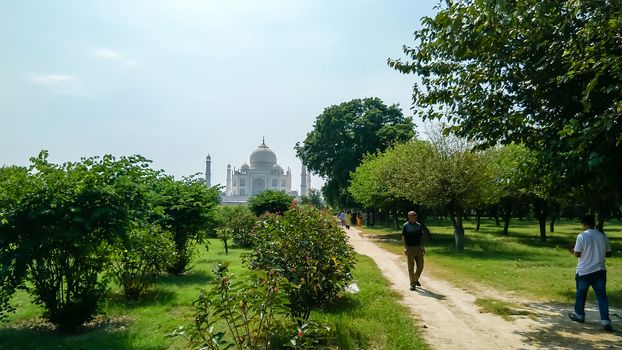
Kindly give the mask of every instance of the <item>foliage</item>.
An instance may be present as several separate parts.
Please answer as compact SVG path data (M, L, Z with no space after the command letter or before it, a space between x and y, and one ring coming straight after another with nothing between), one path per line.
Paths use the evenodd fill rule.
M291 209L281 216L272 214L262 217L256 228L257 237L254 250L247 257L250 269L274 270L280 275L288 279L294 287L288 290L292 316L307 320L312 308L335 300L351 278L350 273L355 264L352 248L347 243L347 238L343 230L339 228L331 214L312 207L300 206Z
M172 239L168 233L162 231L158 226L152 225L141 226L134 224L128 235L110 247L111 261L109 271L123 290L126 300L137 300L144 291L148 290L157 275L169 266L175 251Z
M158 183L156 191L160 194L158 203L163 213L155 218L155 222L172 233L176 252L173 262L168 269L171 274L178 275L189 270L196 244L204 239L208 233L214 230L216 226L215 209L220 198L217 187L207 187L203 179L193 176L180 180L176 180L171 177L162 178Z
M417 46L403 48L412 61L389 60L390 65L401 72L417 74L421 82L414 87L413 105L424 119L448 119L451 131L482 142L482 147L498 144L521 143L538 152L540 167L548 166L555 183L564 182L569 189L581 184L594 197L605 203L613 196L622 207L622 125L620 118L622 107L622 1L491 0L441 1L436 16L422 19L422 28L414 33Z
M351 182L348 190L356 201L361 204L364 208L387 208L404 197L403 193L397 192L393 192L394 188L388 186L387 178L391 176L390 171L395 170L387 163L391 160L381 153L373 155L366 155L362 162L351 175Z
M243 248L250 248L253 243L253 230L257 218L249 208L247 205L236 205L234 206L220 206L218 209L218 226L230 229L233 242L236 246Z
M287 211L292 203L294 197L281 191L265 190L249 198L249 207L256 216L259 216L265 213L283 213Z
M378 98L366 98L353 100L328 107L317 117L312 131L308 133L303 143L297 143L295 147L297 155L310 170L324 177L327 181L322 189L325 200L335 207L350 207L352 203L347 202L349 198L347 191L350 173L355 170L362 160L365 154L384 150L395 143L411 140L415 135L412 118L404 117L398 105L387 106Z
M219 228L215 231L217 231L217 236L223 243L225 251L225 254L228 254L228 242L233 236L233 231L231 228L225 227L223 228Z
M26 272L25 267L22 261L18 261L14 258L19 248L14 244L10 244L9 237L7 237L6 227L9 223L9 217L11 208L15 208L21 200L30 190L31 184L29 180L27 168L19 167L0 167L0 260L0 321L6 320L8 313L15 311L15 308L9 302L11 296L19 285Z
M44 350L71 349L176 349L189 348L187 340L181 337L163 337L163 330L170 331L180 326L193 323L194 310L192 304L197 298L199 289L208 289L208 283L213 277L212 270L215 264L223 260L230 262L229 271L239 277L246 276L240 255L242 249L231 250L227 256L216 239L209 239L212 244L208 253L201 247L192 273L181 276L163 276L155 281L153 291L137 302L129 303L115 297L102 305L102 314L84 332L78 336L40 330L43 326L38 317L40 308L33 304L25 291L18 290L11 300L19 309L10 315L7 323L0 323L0 348L7 350L35 349ZM338 302L314 312L311 318L313 322L332 325L327 344L315 348L348 350L363 349L390 349L401 350L424 349L423 341L407 309L399 304L399 295L391 290L388 284L370 258L360 255L353 275L361 290L358 294L344 294ZM278 348L279 344L287 345L297 333L298 325L292 325L278 332L278 338L273 343L273 348ZM115 285L111 285L113 294L121 291ZM304 333L303 338L314 337L316 333L311 335ZM615 288L609 292L618 293ZM193 327L186 327L186 333Z
M301 196L301 204L310 205L315 207L319 209L321 209L325 208L325 204L322 198L321 192L319 190L315 189L309 189L307 195L305 195Z
M380 155L368 158L369 164L365 164L353 174L356 183L352 191L366 202L380 204L384 201L404 198L414 203L439 208L447 212L454 222L456 249L464 249L464 230L462 226L462 217L465 211L483 203L496 203L498 196L493 180L491 161L485 154L471 151L465 141L457 138L443 135L437 132L428 134L430 141L415 141L397 145Z
M105 281L98 279L108 260L106 248L115 238L124 235L131 219L142 216L149 203L145 187L157 174L148 168L149 161L139 156L123 157L118 160L109 155L100 158L87 158L77 163L53 164L47 161L47 152L42 151L37 158L31 158L32 165L26 172L22 170L13 173L11 177L3 177L2 201L3 219L0 225L0 257L2 290L12 291L28 282L28 288L36 303L45 306L44 316L64 331L72 331L95 314L106 286Z
M539 201L543 201L552 197L552 179L546 168L537 167L537 152L530 150L522 145L515 144L511 144L500 147L496 147L488 152L492 159L492 164L494 180L495 185L500 197L499 201L502 208L504 221L504 235L508 235L509 222L511 217L513 208L528 200Z
M194 325L186 332L182 326L172 334L186 336L196 349L270 349L273 336L281 321L286 318L288 311L286 307L288 300L285 292L287 281L273 272L259 271L251 272L249 278L238 278L228 272L227 264L218 264L215 269L215 278L210 282L211 288L206 291L201 291L199 297L193 304L195 308Z

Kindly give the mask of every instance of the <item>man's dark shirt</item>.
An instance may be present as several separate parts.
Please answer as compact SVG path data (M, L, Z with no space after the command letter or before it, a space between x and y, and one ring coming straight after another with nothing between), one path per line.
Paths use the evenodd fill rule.
M422 245L422 237L425 231L427 234L427 227L423 224L416 222L412 224L408 221L403 225L402 234L405 238L405 242L407 246L418 246Z

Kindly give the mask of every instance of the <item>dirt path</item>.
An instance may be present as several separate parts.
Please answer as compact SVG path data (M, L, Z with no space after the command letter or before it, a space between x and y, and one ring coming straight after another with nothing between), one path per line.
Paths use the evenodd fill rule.
M586 305L587 323L579 324L570 321L565 314L571 311L572 305L559 305L548 303L539 303L504 295L498 291L486 290L478 291L476 295L453 286L448 282L436 279L424 271L420 281L423 287L410 292L406 264L404 258L380 248L369 239L362 236L358 230L352 229L346 231L349 236L349 242L358 253L371 257L395 290L403 296L402 304L408 307L422 329L424 338L432 349L455 350L472 349L482 350L515 349L622 349L622 323L619 318L613 317L614 334L600 331L599 315L595 305ZM481 313L474 302L479 296L511 301L519 304L532 314L531 317L523 316L514 316L509 322L494 314ZM622 315L621 309L611 308L609 313Z

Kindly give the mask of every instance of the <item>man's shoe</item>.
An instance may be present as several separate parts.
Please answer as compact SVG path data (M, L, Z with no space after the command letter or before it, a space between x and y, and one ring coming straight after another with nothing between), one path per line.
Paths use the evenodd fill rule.
M416 284L416 286L421 287L421 285L419 281L417 281Z
M604 325L603 324L602 329L607 332L612 332L614 331L611 324L606 324L608 325Z
M411 291L415 291L416 290L416 286L415 285L411 285L410 288Z
M579 318L575 313L569 313L568 316L572 321L580 323L584 323L584 319Z

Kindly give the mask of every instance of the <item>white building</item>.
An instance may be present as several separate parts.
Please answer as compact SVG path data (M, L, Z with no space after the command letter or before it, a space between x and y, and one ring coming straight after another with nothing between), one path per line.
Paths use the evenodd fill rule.
M227 167L226 188L222 200L222 204L228 204L245 203L251 195L257 194L265 190L283 191L292 194L297 195L296 191L291 192L291 180L292 174L290 169L284 170L277 162L276 154L266 145L265 140L250 154L250 165L245 163L237 169L229 164ZM301 176L301 194L306 194L310 186L310 176L303 165ZM211 157L208 155L206 159L206 183L211 184Z

